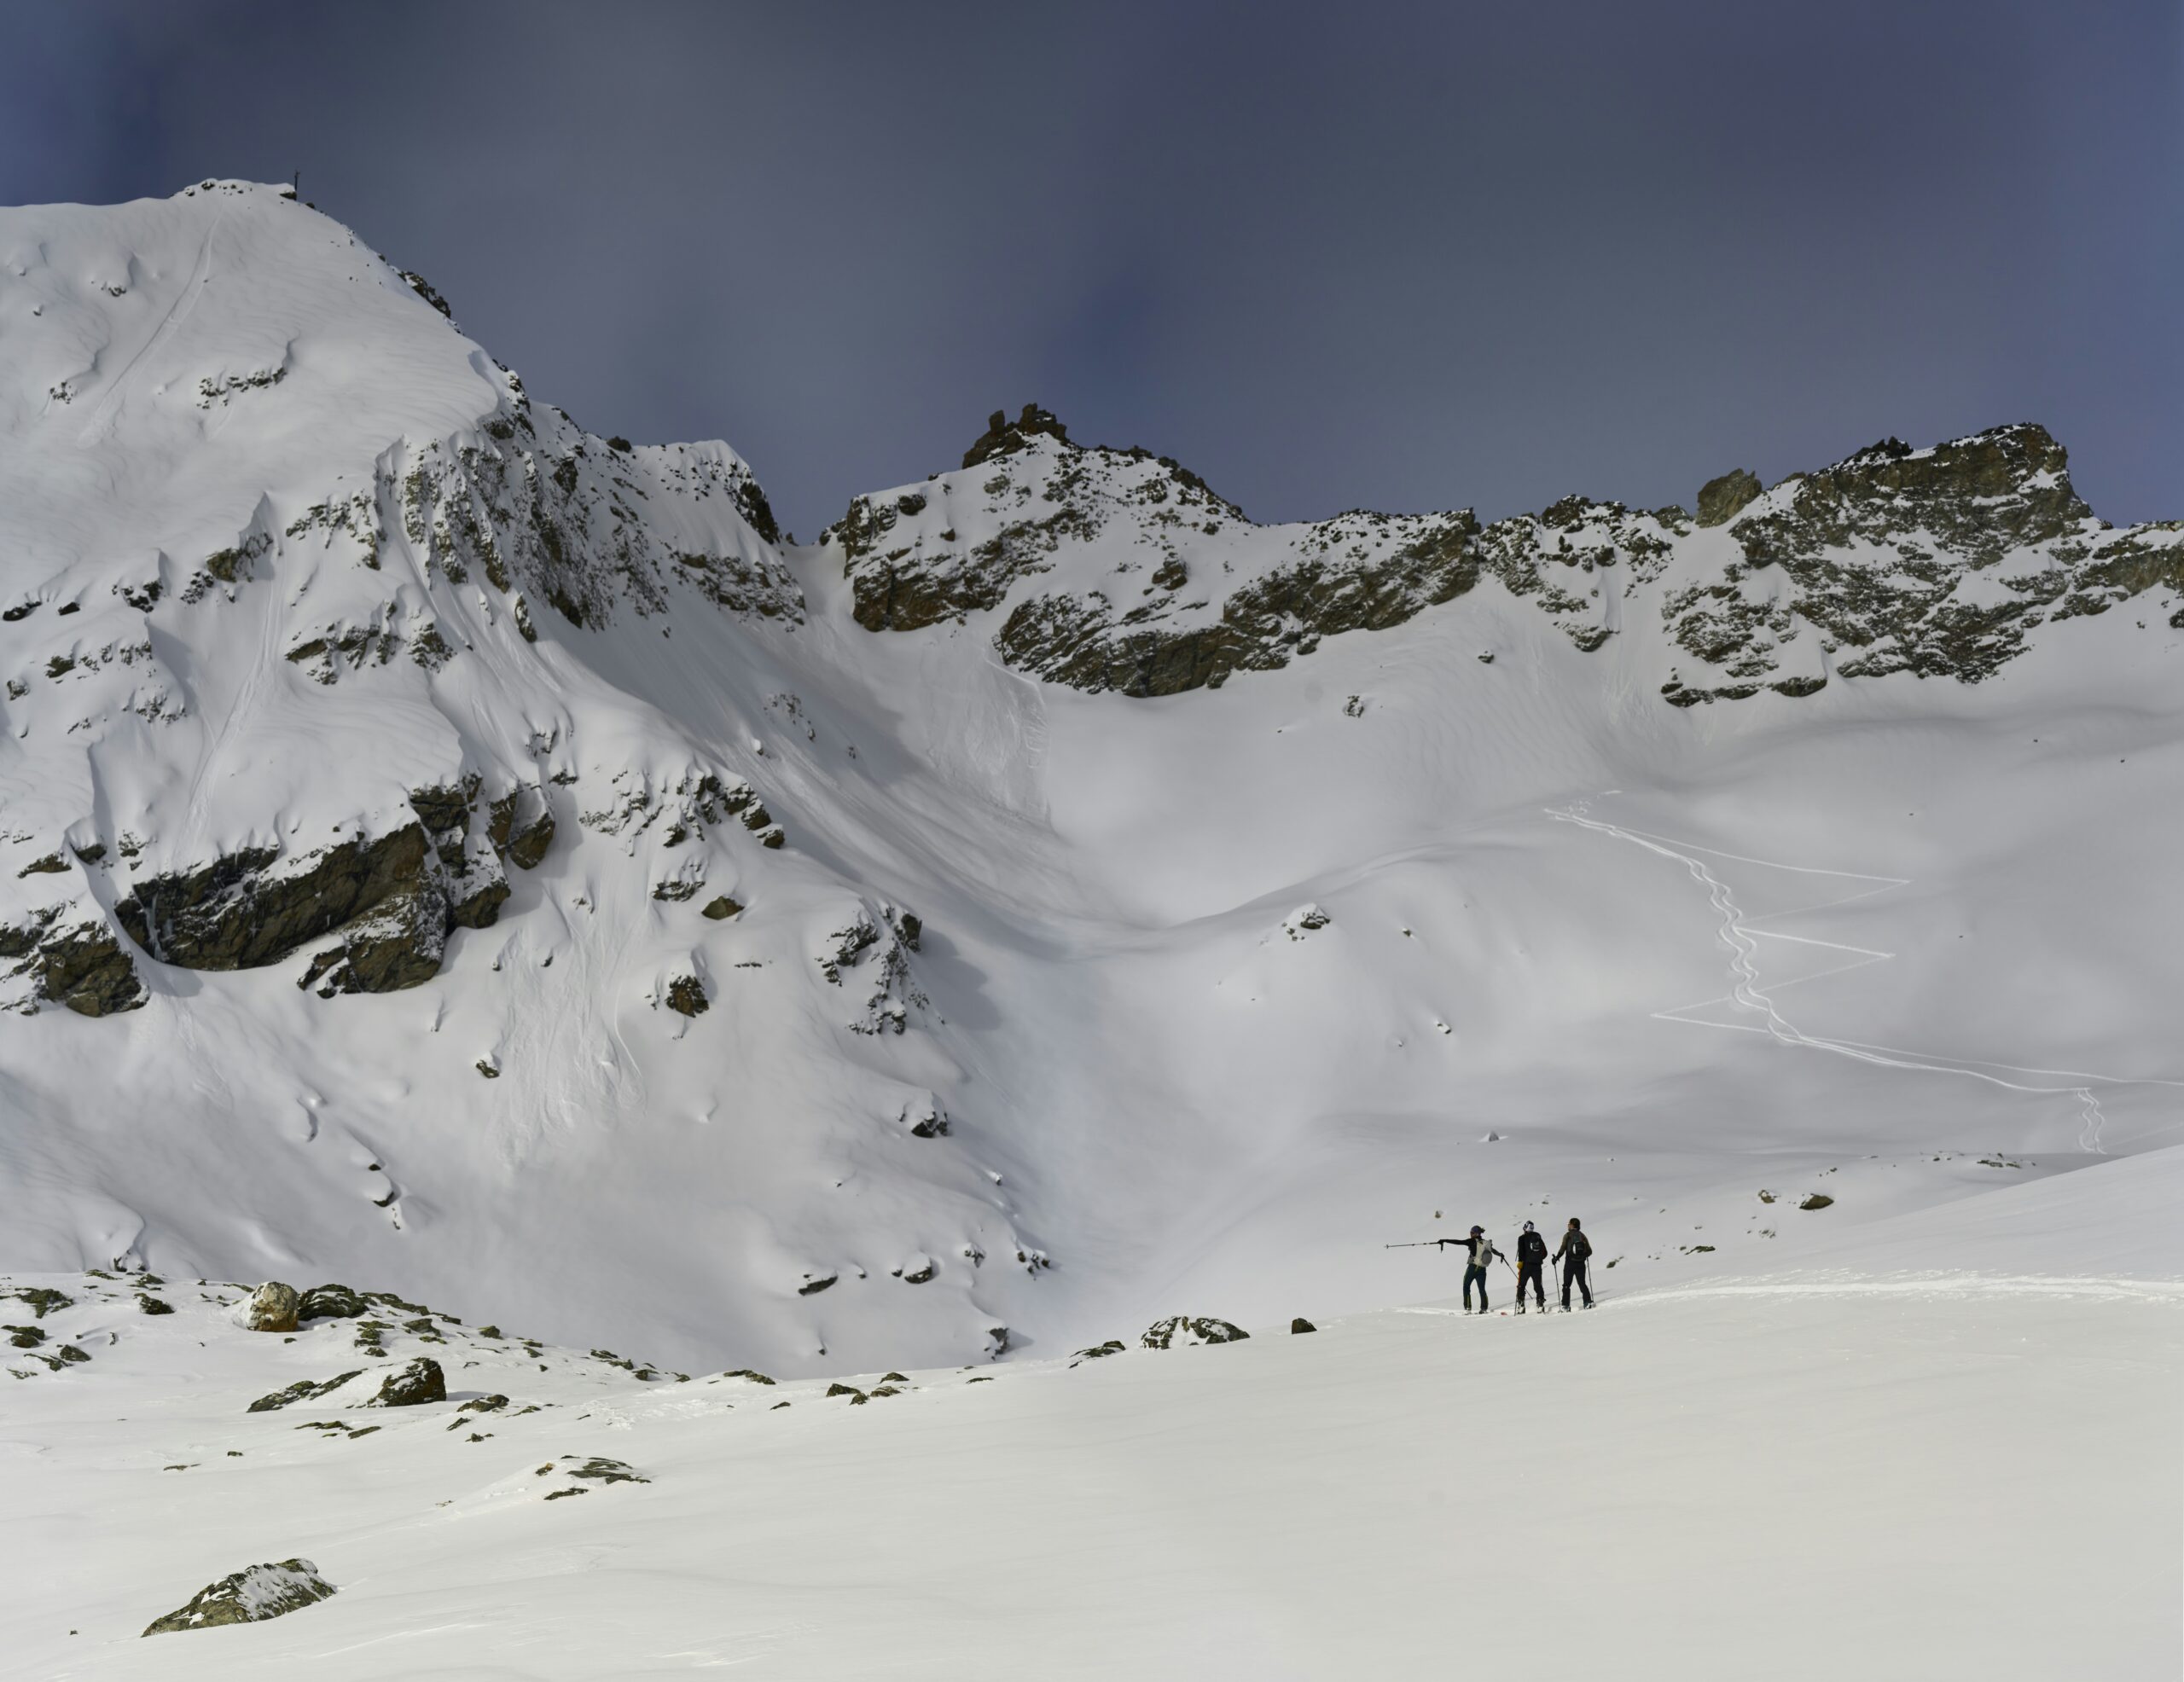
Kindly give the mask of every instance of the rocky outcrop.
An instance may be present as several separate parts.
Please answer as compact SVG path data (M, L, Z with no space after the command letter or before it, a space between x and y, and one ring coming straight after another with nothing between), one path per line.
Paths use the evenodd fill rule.
M415 1406L445 1401L446 1392L444 1372L437 1361L429 1357L418 1356L386 1378L375 1398L364 1406L386 1407Z
M356 1369L322 1381L302 1380L291 1384L281 1390L259 1397L249 1404L245 1412L253 1413L279 1410L302 1401L316 1399L331 1393L360 1375L362 1369Z
M914 979L909 959L923 926L917 918L891 904L858 902L845 922L827 932L814 959L828 983L851 992L861 1002L848 1027L864 1035L903 1034L910 1008L924 1009L930 1001ZM937 1130L945 1131L944 1119L936 1123Z
M1211 1317L1177 1316L1156 1321L1141 1337L1140 1343L1145 1348L1159 1350L1223 1343L1249 1339L1248 1332L1229 1322Z
M293 855L270 847L244 849L189 869L134 878L115 908L116 919L141 949L162 962L195 970L247 970L281 962L303 948L334 937L311 955L297 984L329 998L341 993L382 993L417 986L438 974L452 929L490 927L511 892L503 866L537 867L555 832L550 809L537 787L517 788L491 803L483 828L475 825L479 781L474 775L457 784L416 790L410 796L410 822ZM101 948L95 937L71 947L66 989L51 995L91 1015L124 1007L135 977L118 948Z
M822 544L839 554L852 585L853 615L868 630L911 629L998 606L1019 578L1048 570L1057 553L1095 541L1120 508L1142 509L1153 524L1214 527L1242 516L1192 473L1145 450L1088 449L1072 444L1059 420L1034 404L1013 422L996 410L987 432L966 455L963 473L945 476L937 491L913 490L857 498L843 519L822 534Z
M57 907L46 913L44 921L0 931L0 959L20 960L10 973L32 977L36 997L93 1018L139 1008L148 997L133 961L103 916L89 916L63 921Z
M1298 653L1310 653L1323 636L1350 629L1384 629L1472 588L1479 576L1476 522L1466 513L1364 566L1323 549L1234 590L1211 625L1182 628L1155 623L1159 616L1141 606L1120 612L1105 597L1043 596L1023 601L996 635L996 647L1010 666L1077 688L1151 697L1221 685L1236 670L1278 670Z
M1764 492L1761 481L1747 470L1739 468L1711 480L1701 487L1697 501L1696 525L1711 528L1724 524Z
M365 1298L344 1285L328 1283L304 1292L299 1301L297 1313L299 1320L325 1318L359 1319L370 1311Z
M1234 672L1279 669L1334 634L1385 629L1495 580L1589 653L1641 618L1655 618L1681 656L1663 694L1672 705L1818 692L1831 680L1908 673L1977 682L2022 652L2027 630L2046 621L2096 612L2156 587L2184 595L2184 527L2170 525L2111 531L2095 519L2071 487L2063 450L2038 426L2011 426L1920 450L1892 439L1770 490L1742 468L1706 484L1694 519L1675 507L1646 513L1577 497L1483 527L1467 512L1412 518L1358 513L1304 526L1255 527L1192 474L1146 453L1082 447L1043 409L997 416L959 471L915 489L860 499L822 541L839 552L863 626L897 631L995 612L994 647L1010 667L1072 687L1153 698L1223 683Z
M276 1281L269 1281L257 1287L245 1307L243 1322L253 1331L287 1333L298 1330L299 1296L290 1285Z
M161 961L195 970L230 970L258 967L281 960L304 945L394 901L398 907L419 897L426 885L429 841L421 824L411 823L374 839L353 838L285 861L273 847L243 850L191 870L136 879L115 911L124 928L139 946Z
M1066 430L1052 413L1034 403L1025 404L1017 420L1009 421L1004 410L995 410L990 416L986 432L966 451L961 464L965 470L1022 450L1033 437L1045 436L1068 444Z
M280 1562L253 1565L202 1589L183 1608L154 1621L142 1633L146 1636L263 1621L286 1615L331 1597L336 1592L309 1559L293 1558Z
M2024 652L2030 630L2046 622L2100 612L2156 586L2184 592L2184 527L2171 524L2115 531L2097 519L2071 486L2064 449L2040 426L2019 424L1919 450L1889 438L1821 473L1792 478L1753 501L1728 523L1743 554L1715 577L1668 592L1661 610L1673 639L1708 675L1679 675L1664 693L1673 705L1745 698L1764 687L1793 696L1824 687L1827 673L1791 663L1792 645L1808 635L1835 676L1852 679L1902 673L1977 683Z

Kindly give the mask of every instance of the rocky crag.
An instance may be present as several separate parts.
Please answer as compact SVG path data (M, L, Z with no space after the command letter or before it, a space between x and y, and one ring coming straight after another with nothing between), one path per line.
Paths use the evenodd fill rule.
M1815 692L1831 680L1905 672L1976 682L2023 651L2026 633L2046 620L2100 612L2152 590L2171 614L2184 588L2184 529L2173 523L2116 530L2097 519L2071 487L2063 448L2036 425L2010 426L1920 450L1891 439L1824 470L1768 486L1740 470L1703 487L1695 516L1677 507L1644 512L1572 496L1537 513L1482 524L1468 510L1413 517L1357 512L1310 524L1258 527L1186 468L1143 450L1080 446L1047 411L1028 405L1014 420L998 412L957 469L917 486L860 497L821 540L851 581L857 622L874 632L976 619L1007 664L1048 682L1146 698L1222 685L1234 671L1277 669L1343 631L1384 629L1489 583L1542 613L1583 652L1650 630L1672 643L1676 664L1662 695L1672 705Z

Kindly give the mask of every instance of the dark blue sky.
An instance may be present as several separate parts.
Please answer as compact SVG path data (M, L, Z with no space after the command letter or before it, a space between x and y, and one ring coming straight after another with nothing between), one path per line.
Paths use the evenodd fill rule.
M1489 516L1542 506L1568 490L1687 507L1701 480L1738 464L1774 478L1894 433L1920 443L2010 420L2042 420L2068 444L2081 491L2117 521L2184 514L2184 9L2178 2L1777 4L68 4L0 0L0 201L120 200L209 176L304 177L305 195L442 288L467 330L589 427L649 440L721 435L754 462L787 521L809 537L854 494L952 467L993 407L1041 401L1087 441L1144 444L1182 459L1260 519L1474 504Z

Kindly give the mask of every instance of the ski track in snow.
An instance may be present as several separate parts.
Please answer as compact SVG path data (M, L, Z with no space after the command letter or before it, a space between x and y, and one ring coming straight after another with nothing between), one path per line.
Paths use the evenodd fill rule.
M1696 1022L1699 1025L1766 1033L1780 1044L1826 1052L1884 1067L1966 1076L2020 1093L2074 1096L2081 1104L2078 1148L2088 1154L2106 1155L2101 1138L2106 1119L2092 1084L2184 1086L2184 1082L2134 1080L2100 1075L2077 1076L2086 1083L2057 1088L2013 1081L1987 1071L1997 1068L2024 1074L2057 1073L1996 1064L1972 1067L1981 1059L1947 1059L1941 1055L1808 1035L1786 1018L1762 984L1757 963L1758 937L1727 884L1706 867L1694 853L1804 874L1832 876L1879 884L1834 904L1843 904L1908 884L1908 879L1794 865L1734 855L1684 843L1687 853L1664 840L1588 816L1591 802L1581 800L1565 809L1548 809L1548 816L1617 838L1682 864L1708 893L1722 922L1719 936L1730 949L1734 986L1728 1000L1739 1008L1762 1015L1763 1027ZM1853 961L1802 979L1809 980L1887 960L1895 954L1836 942L1773 934L1768 936L1856 954ZM1653 1013L1659 1020L1694 1022L1686 1012L1699 1005Z
M213 244L227 211L224 204L219 206L200 247L190 276L158 326L114 378L108 389L92 412L78 439L81 446L93 445L107 434L139 366L174 337L195 308L212 277Z

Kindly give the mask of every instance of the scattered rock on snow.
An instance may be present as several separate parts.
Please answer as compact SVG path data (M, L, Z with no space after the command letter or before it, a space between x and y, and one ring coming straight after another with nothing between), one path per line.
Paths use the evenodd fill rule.
M1103 1358L1124 1352L1125 1345L1118 1339L1110 1339L1101 1344L1077 1351L1071 1364L1073 1367L1085 1360Z
M145 1636L261 1621L280 1616L330 1597L335 1591L308 1559L291 1558L280 1563L254 1564L200 1591L185 1606L154 1621L142 1632Z
M1798 1204L1799 1209L1804 1210L1816 1210L1831 1206L1835 1199L1826 1194L1815 1192L1807 1196Z
M363 1316L368 1311L368 1306L363 1297L345 1285L329 1283L313 1288L299 1298L297 1312L299 1320L328 1318L355 1319Z
M1250 1334L1231 1323L1212 1317L1174 1316L1156 1322L1141 1336L1141 1343L1146 1348L1157 1349L1223 1343L1247 1339Z
M282 1333L293 1331L298 1328L299 1297L293 1287L277 1281L269 1281L256 1287L246 1308L244 1320L247 1329L256 1331Z
M1302 1317L1292 1318L1290 1330L1292 1335L1314 1332L1318 1329L1308 1320Z
M1327 926L1333 921L1328 914L1316 904L1308 903L1292 912L1283 921L1282 929L1292 940L1301 940L1305 934Z
M260 1397L250 1404L246 1411L253 1413L281 1409L299 1401L312 1399L328 1394L359 1375L358 1368L323 1381L301 1380L281 1390Z
M375 1406L406 1406L440 1401L447 1399L444 1370L430 1357L419 1356L386 1378L375 1399L363 1405Z

